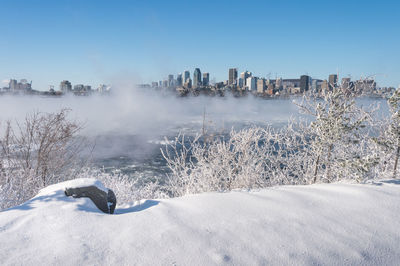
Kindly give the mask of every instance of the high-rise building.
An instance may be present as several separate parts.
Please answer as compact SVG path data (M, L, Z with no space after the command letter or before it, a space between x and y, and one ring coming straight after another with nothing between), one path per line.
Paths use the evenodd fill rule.
M190 73L187 69L185 72L184 70L184 74L183 83L185 83L189 80L187 79L190 79Z
M72 90L72 86L71 82L70 82L67 80L63 80L62 82L61 80L60 86L60 90L63 92L68 92Z
M242 72L240 75L240 78L244 79L243 80L243 84L244 82L243 86L244 86L248 85L246 84L247 78L251 77L252 75L252 73L248 71L244 71L246 72Z
M228 85L235 85L237 84L237 80L238 76L237 68L230 68L229 70L229 74Z
M10 79L9 84L9 89L12 91L18 90L18 84L17 80L13 79Z
M209 79L209 74L210 73L206 72L204 73L203 74L203 86L207 86L209 85L210 77Z
M179 87L183 85L182 75L180 72L177 76L177 86L179 86Z
M168 87L173 87L174 83L174 77L171 73L169 76L168 74Z
M329 82L327 80L323 80L321 84L321 91L324 93L329 90Z
M255 77L249 77L248 79L247 77L246 85L247 83L246 88L250 91L255 91L257 88L257 78Z
M331 90L336 87L337 87L337 84L338 78L337 74L333 74L329 75L329 81L328 79L329 84L327 85L329 85L329 89Z
M244 82L243 78L240 77L238 80L238 87L242 89L243 87L244 89Z
M195 68L193 76L193 88L197 88L201 86L201 72L199 68Z
M311 78L310 77L306 75L302 75L300 78L300 92L302 93L308 91L310 87L310 82Z
M184 87L187 88L192 88L192 81L189 77L189 80L188 78L184 84Z
M262 94L264 93L265 89L265 79L258 79L257 82L257 93Z
M169 81L167 80L163 80L162 86L163 88L167 88L169 84Z

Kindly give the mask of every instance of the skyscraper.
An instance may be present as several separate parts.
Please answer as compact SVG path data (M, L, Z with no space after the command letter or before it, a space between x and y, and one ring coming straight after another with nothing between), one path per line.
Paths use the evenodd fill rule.
M338 76L336 74L332 74L330 75L329 76L329 81L328 79L329 85L329 89L331 90L337 86L337 82Z
M201 86L201 72L199 68L195 68L193 76L193 88L196 88Z
M208 86L209 84L209 73L207 72L205 73L203 73L203 86Z
M265 79L258 79L257 82L257 93L262 94L264 93L265 89Z
M177 76L177 86L182 86L183 84L182 75L180 72Z
M238 75L237 68L230 68L229 70L229 74L228 85L236 85L236 83Z
M183 83L185 83L189 80L187 79L190 79L190 73L187 69L185 72L184 70L184 74Z
M72 86L71 82L70 82L67 80L63 80L60 84L60 90L63 92L68 92L72 90Z
M310 77L306 75L302 75L300 78L300 92L302 93L308 91L310 87L310 79L311 79Z
M252 75L252 73L248 71L244 71L246 72L242 72L240 75L240 78L244 79L243 80L243 84L244 82L243 86L244 86L248 85L246 84L247 78L251 77Z
M168 74L168 87L173 87L174 83L174 77L171 73L169 76Z
M13 79L10 79L9 84L9 88L11 91L18 90L18 85L17 80Z

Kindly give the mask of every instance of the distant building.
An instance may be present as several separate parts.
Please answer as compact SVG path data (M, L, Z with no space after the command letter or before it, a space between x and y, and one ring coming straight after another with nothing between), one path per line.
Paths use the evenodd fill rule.
M262 94L265 92L265 79L258 79L257 82L257 93Z
M245 83L243 78L240 77L238 80L238 87L240 88L244 88L245 87L244 83Z
M310 87L310 82L311 78L310 77L306 75L302 75L300 78L300 92L302 93L308 91Z
M321 85L323 81L319 79L312 79L311 86L311 91L315 93L318 93L321 89Z
M186 83L190 78L190 73L187 69L185 72L184 70L183 83Z
M249 91L256 91L257 89L257 78L255 77L249 77L248 79L247 77L246 84L247 84L246 87Z
M209 86L210 76L208 72L204 72L206 73L203 73L203 86Z
M282 85L284 89L288 89L301 87L300 86L300 79L283 79L282 81Z
M229 71L228 85L236 85L237 83L238 73L236 68L230 68Z
M177 76L177 86L182 86L183 84L182 74L180 72Z
M70 82L67 80L63 80L62 82L61 80L60 86L60 90L63 92L68 92L72 91L72 86L71 82Z
M11 91L15 91L19 89L18 87L18 83L17 80L13 79L10 79L9 84L9 88Z
M84 87L86 87L82 84L78 84L74 85L74 91L79 92L84 91Z
M167 88L169 85L169 81L168 80L164 80L162 84L163 89L164 88Z
M329 89L329 82L327 80L323 80L321 86L321 92L326 93Z
M369 79L367 80L359 80L355 82L355 91L359 93L362 93L367 94L372 93L375 89L376 91L376 84L375 80Z
M152 88L154 88L158 87L158 82L152 82Z
M193 83L192 87L195 88L197 88L201 86L201 72L199 68L195 68L193 76Z
M174 85L174 75L170 74L169 76L168 74L168 87L173 87Z
M240 75L240 78L242 78L244 82L243 86L245 87L247 84L246 85L247 78L251 77L252 75L252 73L248 71L244 71L246 72L242 72Z
M105 93L110 91L111 90L111 86L103 84L101 84L97 87L96 91L97 89L97 92L101 93ZM157 84L157 82L152 82L155 83Z
M330 76L329 74L329 78L328 80L329 84L327 85L329 85L329 89L332 90L332 89L337 87L338 78L337 74L331 74Z
M270 82L267 87L267 94L270 95L274 95L275 91L275 87L274 83Z
M189 80L188 78L184 84L184 87L187 88L192 88L192 81L189 77Z
M281 90L283 87L283 85L282 78L278 78L277 80L276 78L275 86L277 90Z

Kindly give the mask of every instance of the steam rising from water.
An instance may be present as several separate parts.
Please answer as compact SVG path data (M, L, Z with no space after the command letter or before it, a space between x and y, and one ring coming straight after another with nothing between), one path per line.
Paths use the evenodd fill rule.
M245 98L221 97L189 97L181 98L174 95L148 89L144 90L140 89L126 88L117 90L111 96L103 96L95 95L88 97L67 96L58 98L52 97L24 96L0 96L0 121L11 119L21 121L27 114L34 111L47 112L54 112L64 108L71 108L71 118L85 123L83 134L91 136L110 134L127 134L153 136L163 136L171 131L181 127L196 129L201 128L203 121L203 114L205 109L207 125L211 123L217 128L224 128L230 129L231 123L239 122L260 123L274 123L287 121L291 115L297 115L297 107L288 100L264 100L250 96Z

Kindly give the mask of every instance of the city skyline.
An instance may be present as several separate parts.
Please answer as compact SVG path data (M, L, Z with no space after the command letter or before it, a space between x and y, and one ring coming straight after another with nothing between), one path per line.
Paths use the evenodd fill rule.
M351 73L352 79L374 75L381 86L398 86L400 82L400 56L398 49L400 23L397 18L400 8L400 4L394 1L383 1L378 4L371 1L355 2L336 1L334 5L328 2L312 1L303 2L289 1L282 3L259 1L251 1L244 3L237 1L202 2L201 9L187 1L153 1L149 3L126 1L120 1L117 5L106 1L5 1L1 2L0 30L4 41L0 43L0 81L25 78L34 81L33 87L46 91L50 85L57 86L61 80L74 80L83 84L109 84L121 79L138 83L149 83L158 77L167 78L167 73L181 73L183 69L203 69L210 73L210 80L225 80L227 68L237 67L240 72L251 69L255 75L287 78L304 76L325 77L329 74L339 72L341 77L346 77Z

